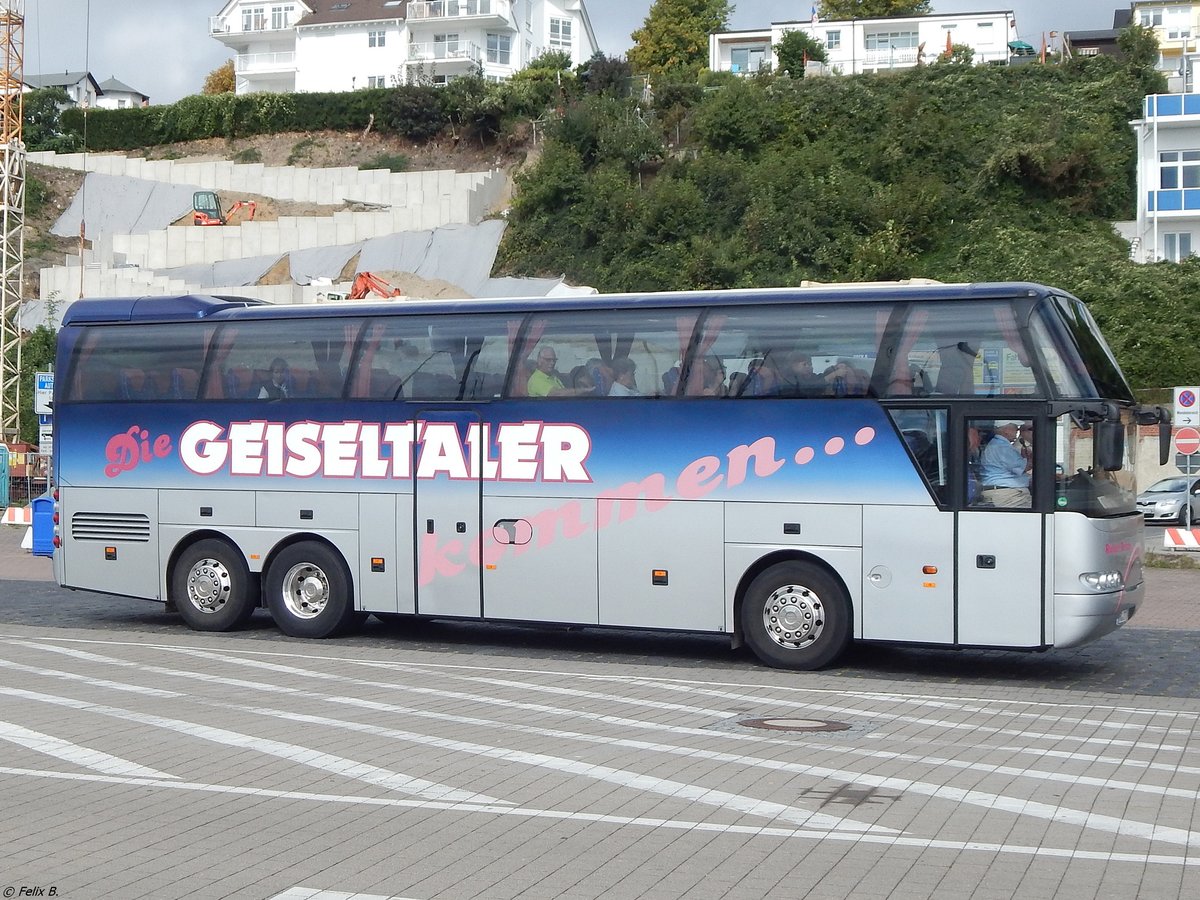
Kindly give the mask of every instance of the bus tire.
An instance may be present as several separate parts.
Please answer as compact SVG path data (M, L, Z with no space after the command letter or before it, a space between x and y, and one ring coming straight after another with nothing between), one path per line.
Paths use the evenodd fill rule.
M744 639L760 661L775 667L802 670L814 670L830 664L844 651L850 640L852 612L848 595L838 580L827 571L811 563L791 561L774 565L754 578L746 592L741 609L741 622Z
M335 636L352 626L356 618L350 574L339 554L324 544L313 541L304 541L283 549L271 563L265 582L267 605L278 627L290 637L323 638Z
M247 566L240 553L223 541L210 538L195 542L180 554L172 571L170 600L189 627L199 631L227 631L246 623L256 607L256 599L251 588L252 580Z

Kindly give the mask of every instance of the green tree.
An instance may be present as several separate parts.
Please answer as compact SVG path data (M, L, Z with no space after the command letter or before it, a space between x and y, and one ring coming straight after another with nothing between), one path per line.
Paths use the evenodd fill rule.
M67 151L75 149L74 137L64 133L60 119L62 109L70 104L70 98L61 86L34 90L25 95L23 102L23 133L26 144L30 151L42 151L46 150Z
M937 56L937 63L945 63L963 65L969 65L973 62L975 51L970 45L964 44L952 44L951 48L948 52L944 51Z
M38 417L33 413L34 373L52 370L55 359L57 333L49 325L39 325L22 338L20 376L21 385L20 414L21 423L20 440L34 444L38 443ZM49 304L48 311L54 316L54 304Z
M854 18L879 18L920 15L927 15L932 12L931 0L821 0L820 7L821 18L833 20L846 20Z
M231 59L209 73L206 78L202 90L203 94L209 95L235 92L236 84L235 78L234 61Z
M727 0L655 0L641 28L631 34L635 43L626 56L636 72L685 80L694 80L708 63L708 34L726 28L733 8Z
M1118 36L1118 44L1130 66L1136 69L1154 68L1157 62L1159 54L1159 46L1157 37L1153 28L1135 23L1122 30Z
M600 93L621 97L629 95L632 67L624 57L609 57L598 50L588 61L580 66L577 71L588 93Z
M803 78L805 73L805 63L811 61L826 62L828 58L825 47L803 30L789 30L783 36L779 43L774 46L776 69L781 72L785 72L793 78Z

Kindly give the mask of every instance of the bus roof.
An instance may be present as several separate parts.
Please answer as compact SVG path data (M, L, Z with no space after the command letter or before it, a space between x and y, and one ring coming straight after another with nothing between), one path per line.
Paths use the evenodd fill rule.
M240 297L195 295L84 299L70 305L63 319L63 326L93 323L161 322L214 319L218 320L251 318L355 316L474 313L506 314L561 310L673 308L690 306L844 302L984 300L1044 296L1052 292L1051 287L1025 282L957 284L920 283L822 284L809 286L756 289L598 294L575 297L427 300L406 300L387 302L338 301L322 304L281 305Z

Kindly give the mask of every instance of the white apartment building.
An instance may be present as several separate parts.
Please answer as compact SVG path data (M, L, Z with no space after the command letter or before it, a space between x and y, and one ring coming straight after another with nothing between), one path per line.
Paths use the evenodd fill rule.
M1011 43L1017 38L1013 11L971 13L832 21L821 20L777 22L763 29L714 33L709 36L710 70L752 73L764 67L775 67L774 47L788 31L803 30L824 46L828 57L827 70L837 74L856 74L914 67L923 63L931 63L952 44L968 45L975 51L975 64L1009 60Z
M583 63L599 49L583 0L229 0L210 22L211 35L235 52L236 92L326 92L390 86L422 79L438 84L480 70L489 80L504 80L546 51L567 51L573 64Z
M1200 253L1200 93L1149 95L1144 99L1143 118L1131 123L1138 139L1137 215L1130 234L1127 227L1120 228L1131 241L1131 258L1138 262L1175 261Z

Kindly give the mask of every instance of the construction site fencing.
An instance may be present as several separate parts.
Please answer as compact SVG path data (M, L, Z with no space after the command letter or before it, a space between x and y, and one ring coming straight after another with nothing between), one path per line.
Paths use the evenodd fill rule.
M50 488L52 468L50 455L30 452L16 452L6 451L8 456L7 465L0 469L0 507L15 506L28 506L33 498L43 495Z

